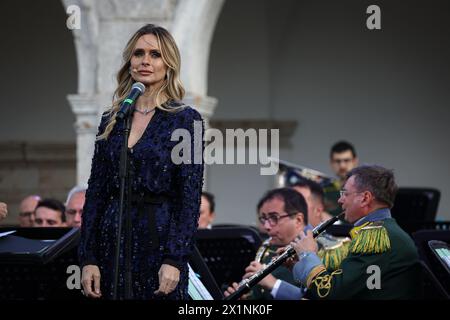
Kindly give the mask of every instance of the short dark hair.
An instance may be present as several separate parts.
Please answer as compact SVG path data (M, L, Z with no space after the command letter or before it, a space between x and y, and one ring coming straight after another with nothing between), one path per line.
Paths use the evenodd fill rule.
M65 222L66 221L65 212L65 208L64 204L60 201L55 199L47 198L40 201L39 201L35 209L35 213L39 207L43 207L51 209L57 211L61 212L61 218L62 222Z
M373 194L376 200L385 204L392 208L398 188L395 182L393 171L377 165L364 165L355 168L350 171L347 176L347 179L355 175L355 186L359 192L360 191L368 190Z
M284 202L284 210L287 213L299 212L303 213L304 217L304 222L306 226L308 222L307 216L308 212L306 201L303 196L298 192L290 188L278 188L276 189L270 190L264 194L264 195L259 201L257 205L257 212L259 213L260 209L266 202L275 198L281 198Z
M209 192L203 191L202 194L207 200L209 204L210 208L210 213L215 212L215 196Z
M337 141L332 147L330 153L330 159L331 159L334 153L341 153L347 151L351 151L354 158L356 158L357 155L354 147L352 144L346 141Z
M294 184L291 185L291 187L306 187L310 190L312 195L323 205L324 203L324 192L322 187L316 182L311 180L303 179L305 180L300 180Z

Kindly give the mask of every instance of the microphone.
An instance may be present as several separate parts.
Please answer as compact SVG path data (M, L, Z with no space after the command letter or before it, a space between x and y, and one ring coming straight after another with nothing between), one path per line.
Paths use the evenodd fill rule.
M120 109L117 113L116 115L116 119L122 120L128 115L130 108L134 105L135 101L145 90L145 86L141 82L137 82L132 85L132 87L131 92L121 105Z

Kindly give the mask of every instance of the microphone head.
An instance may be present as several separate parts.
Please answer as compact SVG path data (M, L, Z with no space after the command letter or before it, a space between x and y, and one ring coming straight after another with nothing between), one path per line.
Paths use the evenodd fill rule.
M145 92L145 85L140 82L135 82L132 86L131 90L137 89L138 90L142 93L141 94Z

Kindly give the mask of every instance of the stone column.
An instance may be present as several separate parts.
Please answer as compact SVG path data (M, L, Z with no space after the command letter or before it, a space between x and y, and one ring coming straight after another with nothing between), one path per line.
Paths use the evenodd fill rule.
M204 119L205 123L205 128L209 128L209 124L211 116L213 115L218 102L216 98L212 97L204 96L195 96L189 93L188 93L184 99L184 102L188 105L195 106L195 107L200 113Z
M99 119L98 114L97 100L96 97L88 95L79 94L77 95L68 95L68 99L70 103L72 110L76 117L76 121L74 126L77 136L76 144L77 164L77 184L82 185L87 183L90 173L91 162L94 149L94 143L97 131Z

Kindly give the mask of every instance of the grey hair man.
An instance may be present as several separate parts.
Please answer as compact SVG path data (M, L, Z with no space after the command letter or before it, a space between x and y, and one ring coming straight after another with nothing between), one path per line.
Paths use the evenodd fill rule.
M83 208L85 201L85 196L87 188L84 186L75 186L69 191L66 202L66 223L68 227L80 227L82 222L82 218Z

